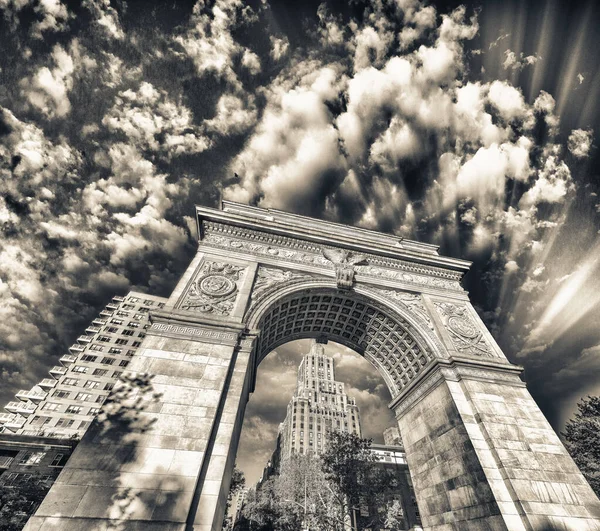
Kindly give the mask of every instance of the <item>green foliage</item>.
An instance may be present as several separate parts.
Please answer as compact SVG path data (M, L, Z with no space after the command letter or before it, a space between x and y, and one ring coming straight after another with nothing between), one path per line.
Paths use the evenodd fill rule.
M0 486L0 531L18 531L22 529L30 516L33 514L49 490L49 486L44 482L35 478L33 478L28 481L12 486Z
M596 494L600 498L600 396L589 396L578 403L578 411L575 415L567 424L563 435L565 439L567 449Z

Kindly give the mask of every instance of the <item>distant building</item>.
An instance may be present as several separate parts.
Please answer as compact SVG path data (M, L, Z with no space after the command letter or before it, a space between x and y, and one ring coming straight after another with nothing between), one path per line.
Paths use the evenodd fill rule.
M246 496L249 490L250 489L246 487L238 491L233 501L232 505L233 525L235 525L240 519L242 515L242 510Z
M421 529L421 520L403 447L383 444L372 444L371 449L378 459L377 468L386 472L389 478L389 484L394 488L389 492L375 500L365 501L354 514L355 523L358 530L383 531L387 530L386 517L391 507L400 507L401 521L400 528L404 530L416 530Z
M280 428L281 438L281 460L294 455L319 455L323 453L329 433L336 431L352 433L361 436L359 409L354 399L346 395L344 383L335 380L333 359L324 353L324 345L314 341L309 352L302 360L298 369L296 390L288 405L286 417Z
M23 435L16 435L10 434L0 434L0 489L7 489L24 486L36 480L42 482L49 488L54 482L76 446L77 441L70 439L61 439ZM34 513L41 500L33 501L28 514Z
M397 426L392 426L383 431L384 444L390 446L397 446L404 447L402 440L399 430Z
M115 296L96 319L92 321L85 331L60 359L60 364L49 371L52 377L44 379L31 389L19 391L16 395L17 401L10 402L5 407L7 413L0 413L0 434L11 433L20 435L80 438L96 415L117 379L127 367L142 341L149 324L149 312L164 306L167 299L131 291L126 297Z

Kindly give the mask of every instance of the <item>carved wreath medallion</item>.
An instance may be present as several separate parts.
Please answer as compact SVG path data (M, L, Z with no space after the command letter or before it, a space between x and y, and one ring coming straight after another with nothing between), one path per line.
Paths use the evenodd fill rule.
M443 321L445 328L449 333L455 347L459 352L477 355L479 356L483 355L492 356L492 352L482 332L470 315L467 308L449 303L435 302L435 306Z
M233 309L238 290L237 282L241 277L244 268L229 264L214 262L204 262L199 271L197 277L190 286L180 306L184 310L221 315L229 315Z

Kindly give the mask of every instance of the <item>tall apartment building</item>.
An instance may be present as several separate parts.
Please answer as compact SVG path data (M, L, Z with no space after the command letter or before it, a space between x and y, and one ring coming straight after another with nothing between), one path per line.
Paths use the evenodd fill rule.
M6 413L0 414L0 433L61 437L81 437L97 413L118 378L126 368L142 342L149 324L149 313L153 310L163 307L167 299L135 292L131 292L124 297L116 296L92 322L85 331L60 359L60 365L53 367L50 371L51 378L44 379L29 390L21 390L16 395L17 400L5 405Z
M335 376L333 359L324 354L324 344L313 342L310 351L302 360L298 368L297 385L296 391L288 405L286 418L280 427L281 437L281 458L284 459L294 454L321 454L325 448L328 436L331 431L339 431L351 433L361 436L359 409L354 399L346 395L344 383L335 380Z

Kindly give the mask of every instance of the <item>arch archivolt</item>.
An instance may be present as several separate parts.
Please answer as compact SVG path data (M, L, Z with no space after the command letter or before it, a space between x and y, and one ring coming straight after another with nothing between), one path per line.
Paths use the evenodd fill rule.
M261 275L257 276L256 291L246 317L247 328L260 330L257 354L257 364L276 347L293 340L312 337L327 339L346 345L361 354L379 369L394 398L437 358L447 356L429 321L429 317L419 295L401 291L396 298L391 295L392 290L383 290L363 285L356 285L353 290L338 290L335 279L315 276L305 273L278 270L267 272L271 282L261 282Z

